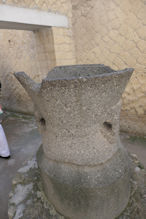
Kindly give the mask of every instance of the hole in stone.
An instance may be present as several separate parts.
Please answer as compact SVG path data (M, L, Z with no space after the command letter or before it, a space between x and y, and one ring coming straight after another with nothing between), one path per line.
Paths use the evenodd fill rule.
M112 124L109 122L104 122L103 124L106 129L108 130L112 130Z
M47 125L46 124L46 122L44 118L41 118L40 120L40 124L43 126Z

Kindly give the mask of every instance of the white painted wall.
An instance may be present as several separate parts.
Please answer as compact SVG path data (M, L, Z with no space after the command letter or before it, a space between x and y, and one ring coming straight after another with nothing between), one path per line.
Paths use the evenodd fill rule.
M66 16L55 13L52 13L39 10L35 9L31 9L15 7L14 6L4 5L0 4L0 29L9 29L28 30L34 30L42 28L54 26L57 27L68 27L68 20Z

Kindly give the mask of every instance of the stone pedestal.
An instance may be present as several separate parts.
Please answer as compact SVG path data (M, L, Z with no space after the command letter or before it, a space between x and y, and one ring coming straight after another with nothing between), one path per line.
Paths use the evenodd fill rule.
M40 171L37 164L36 158L34 158L23 165L18 171L17 176L13 179L12 186L12 190L10 194L9 203L8 213L9 219L14 219L18 218L25 219L37 219L35 218L44 219L68 219L63 216L57 212L53 205L49 202L45 194L44 194L41 176ZM116 219L144 219L146 215L145 208L146 210L146 192L145 185L146 177L146 173L144 169L140 169L139 166L142 166L134 156L133 158L131 185L131 190L128 204L124 210Z
M42 82L41 84L36 84L23 72L14 74L26 90L34 102L36 119L43 139L43 147L40 151L38 157L38 162L40 169L45 193L48 199L55 207L60 214L68 218L75 219L112 219L118 217L125 208L129 200L130 194L130 180L131 174L129 158L126 152L120 142L119 135L119 126L120 98L134 69L126 69L119 71L115 71L110 68L103 65L79 65L75 66L64 66L54 68Z

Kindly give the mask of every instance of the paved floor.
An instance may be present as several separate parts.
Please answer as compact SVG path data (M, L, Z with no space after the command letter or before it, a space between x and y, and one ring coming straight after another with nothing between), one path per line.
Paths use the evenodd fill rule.
M11 159L8 160L0 159L0 219L8 219L7 213L7 209L8 195L11 188L11 182L17 171L22 165L25 161L30 159L36 152L41 143L41 139L39 135L34 121L31 117L27 117L27 119L25 119L21 117L8 117L2 124L6 134L11 152Z
M11 182L17 171L17 169L21 167L25 161L29 160L36 152L38 148L41 143L41 138L37 130L37 128L35 124L35 121L30 117L19 116L14 114L12 118L12 116L8 116L4 121L2 125L3 125L9 144L11 152L11 159L8 160L0 159L0 219L8 219L7 213L7 209L8 195L11 188ZM122 133L121 135L121 139L123 143L128 149L131 153L136 153L139 159L144 165L146 168L146 139L142 138L138 138L130 137L126 134Z

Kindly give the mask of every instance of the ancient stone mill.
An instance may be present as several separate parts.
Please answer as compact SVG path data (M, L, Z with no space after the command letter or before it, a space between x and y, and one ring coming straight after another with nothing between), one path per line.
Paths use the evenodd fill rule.
M47 200L53 206L60 218L80 219L110 219L119 218L122 213L126 209L130 199L131 189L131 180L132 174L130 158L120 141L119 134L119 118L121 102L121 96L129 79L134 69L128 68L123 70L115 71L109 67L99 64L96 65L82 65L64 66L56 67L48 73L47 77L43 80L41 84L36 83L23 72L15 73L15 76L20 82L31 98L34 104L35 116L42 138L43 143L38 152L37 157L38 171L40 172L43 191ZM54 216L48 216L48 218L59 218Z

